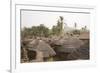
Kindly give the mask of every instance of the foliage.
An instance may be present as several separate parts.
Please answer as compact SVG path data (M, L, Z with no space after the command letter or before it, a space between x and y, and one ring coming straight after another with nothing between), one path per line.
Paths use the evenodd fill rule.
M63 19L65 19L61 16L58 17L60 18L59 20L58 18L57 25L52 27L52 34L55 35L60 35L62 33L63 29Z
M41 37L39 36L44 37L48 37L49 35L49 29L48 28L43 25L45 24L40 24L40 26L33 26L30 28L26 28L26 27L20 32L23 34L21 34L23 38L28 37L37 36Z
M36 36L41 37L48 37L52 35L57 35L58 36L62 34L63 32L63 28L64 18L61 16L60 15L58 21L57 19L57 24L55 25L50 29L45 26L43 25L45 24L41 24L38 26L33 26L30 28L28 28L24 27L22 31L21 29L21 37L23 38L34 37L32 36L38 37ZM85 27L84 27L80 30L77 29L77 24L76 21L74 26L75 28L76 29L71 32L74 34L80 34L82 30L83 31L86 31L87 29L86 25Z

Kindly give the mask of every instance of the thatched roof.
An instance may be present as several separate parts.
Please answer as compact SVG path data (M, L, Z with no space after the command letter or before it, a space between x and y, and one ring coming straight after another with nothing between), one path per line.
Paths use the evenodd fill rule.
M56 55L55 51L51 48L51 46L44 41L42 40L36 40L38 39L33 40L32 43L31 41L29 46L31 47L27 49L35 51L39 51L43 52L43 56L46 57L52 56Z
M43 52L43 56L46 57L52 56L56 55L55 51L50 47L50 45L41 40L39 40L39 42L36 48L37 50Z
M83 45L83 42L77 38L65 38L67 39L62 39L58 41L56 41L56 45L61 45L61 49L57 49L61 52L71 52L75 51L79 48L80 48L81 45Z
M89 48L82 48L78 49L78 50L71 53L67 56L68 61L69 60L82 59L89 59Z
M70 37L68 38L61 38L61 39L56 41L55 44L58 45L65 45L70 48L71 47L77 47L83 44L83 42L76 37Z
M79 35L79 39L89 39L90 37L89 32L85 32Z

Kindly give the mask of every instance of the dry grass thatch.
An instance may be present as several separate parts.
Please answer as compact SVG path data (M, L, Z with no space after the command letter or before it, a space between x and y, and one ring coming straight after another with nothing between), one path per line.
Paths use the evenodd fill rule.
M55 51L50 47L50 45L41 40L39 40L39 42L36 48L38 51L42 51L43 52L43 56L46 57L52 56L56 55Z
M80 46L84 44L82 41L76 38L65 38L67 39L62 39L58 41L57 40L55 44L57 45L61 45L61 48L59 49L57 49L61 52L71 52L76 51L79 47L80 49Z
M30 47L31 48L27 48L30 50L43 52L43 57L48 57L56 55L55 51L51 48L51 46L44 41L42 40L38 40L36 39L32 41L32 43L31 41L29 45Z

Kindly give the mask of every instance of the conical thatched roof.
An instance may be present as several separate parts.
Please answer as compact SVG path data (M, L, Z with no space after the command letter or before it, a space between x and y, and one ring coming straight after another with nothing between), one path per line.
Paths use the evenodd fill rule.
M81 47L79 46L83 45L83 42L77 38L75 37L72 37L68 38L64 38L66 39L61 38L61 39L56 41L55 44L58 45L67 45L65 46L71 48L75 47L73 48L77 47Z
M81 45L83 45L83 42L77 38L65 38L67 39L62 39L58 41L56 41L56 45L61 45L61 49L57 49L61 52L71 52L75 51L79 48L80 48Z
M30 42L29 47L31 47L27 49L35 51L39 51L43 52L43 57L47 57L56 55L55 51L51 48L51 46L44 41L42 40L34 39L34 40Z
M39 40L39 42L36 48L37 50L43 52L43 56L46 57L52 56L56 55L55 51L50 47L50 45L41 40Z
M65 41L63 43L64 46L68 48L79 48L82 44L83 46L83 42L77 38L69 38L65 39Z

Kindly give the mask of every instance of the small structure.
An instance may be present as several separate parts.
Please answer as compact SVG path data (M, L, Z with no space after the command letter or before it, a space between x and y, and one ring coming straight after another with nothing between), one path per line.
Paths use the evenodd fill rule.
M45 61L50 59L52 56L56 55L55 51L50 47L50 45L41 40L39 40L39 42L36 48L37 50L43 52L43 56Z
M45 61L50 60L51 57L55 55L56 55L55 51L51 48L49 44L48 44L42 40L35 39L34 41L33 39L32 43L31 41L29 46L32 47L28 49L31 51L36 51L36 60L34 61Z
M80 48L76 51L75 51L72 53L68 55L68 59L70 60L77 59L89 59L89 41L90 39L89 32L85 31L86 32L81 32L81 33L78 37L84 44L80 46Z
M57 60L69 60L68 57L68 55L78 51L78 50L80 47L80 46L84 44L82 41L75 37L72 37L64 39L63 38L58 41L57 40L55 44L56 46L54 50L56 51L57 55L57 56L59 59Z
M84 32L79 35L79 39L85 42L88 42L90 39L90 33L88 32Z
M64 48L68 48L64 50L65 53L65 51L69 52L67 51L72 52L72 49L74 49L79 48L82 44L83 46L83 42L77 38L75 37L69 37L71 38L67 38L63 39L63 38L58 41L55 42L55 45L60 45ZM69 47L70 50L68 50ZM73 50L73 51L74 51L75 50Z

